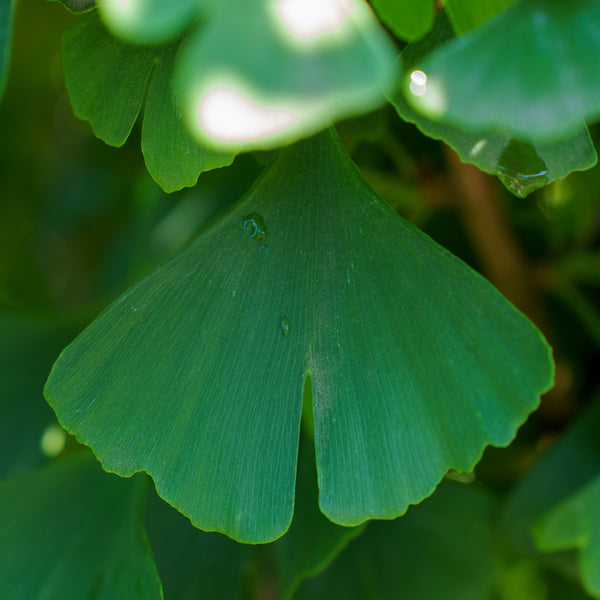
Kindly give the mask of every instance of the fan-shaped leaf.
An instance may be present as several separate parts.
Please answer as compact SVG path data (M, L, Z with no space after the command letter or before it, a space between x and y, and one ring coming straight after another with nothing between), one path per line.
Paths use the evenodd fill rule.
M224 219L116 301L62 353L48 380L45 393L64 427L92 446L106 468L127 476L142 468L153 476L160 494L204 529L217 529L245 542L270 541L285 532L291 520L304 377L311 379L321 509L333 522L353 526L371 518L392 518L431 493L447 469L472 470L486 444L506 445L552 381L552 363L548 346L534 326L481 277L387 208L368 186L329 132L284 151L249 193Z
M597 156L584 123L575 131L548 142L524 141L500 130L491 128L471 131L459 126L453 125L446 120L433 120L413 109L407 101L400 85L389 97L401 118L415 124L425 134L436 139L441 139L456 151L463 162L471 163L486 172L498 176L510 191L522 197L541 187L564 177L573 171L591 168L597 162ZM407 46L400 56L401 70L406 77L418 70L417 66L438 48L442 48L454 38L454 32L445 12L441 11L437 16L431 33L421 40ZM414 88L418 91L418 82Z
M596 119L600 114L600 78L595 58L600 48L600 4L594 0L576 0L567 3L560 0L521 0L482 26L442 48L420 66L427 77L427 83L415 93L410 87L410 79L405 80L405 93L415 107L433 118L441 118L460 127L476 130L498 129L538 140L552 141L561 136L573 134L585 119Z
M95 8L96 4L96 0L48 0L53 2L57 2L63 5L70 12L76 14L87 12Z
M101 600L149 600L162 598L161 586L147 544L141 522L141 510L145 480L140 476L131 481L105 474L88 452L81 452L44 469L0 483L0 565L0 597L14 600L34 600L50 598L65 600L80 600L84 598L97 598Z
M234 155L216 153L200 146L190 137L174 104L171 89L173 63L179 44L154 48L126 45L110 35L102 24L97 14L93 13L81 19L66 32L63 43L63 61L67 88L75 116L90 122L94 134L110 145L122 146L128 138L140 112L148 88L142 135L142 147L148 171L167 193L195 184L201 172L230 164Z
M371 0L371 4L380 18L399 38L409 40L420 38L430 29L433 22L434 12L434 0L406 0L402 2L395 0Z
M189 128L199 140L219 148L248 149L275 147L319 130L337 118L367 111L383 103L382 89L389 83L395 51L364 0L320 0L282 0L278 3L261 0L226 0L221 3L208 23L190 37L179 58L176 71L178 97Z
M575 548L580 549L580 568L584 586L588 592L596 598L600 597L600 469L599 474L593 481L553 508L536 523L534 534L538 548L543 551L554 551Z

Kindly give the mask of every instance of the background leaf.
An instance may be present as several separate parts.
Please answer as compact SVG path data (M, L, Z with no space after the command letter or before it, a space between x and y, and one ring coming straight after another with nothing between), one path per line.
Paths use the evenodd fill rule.
M537 330L482 278L391 211L372 192L329 132L284 151L247 195L233 210L183 251L119 298L60 355L44 391L64 427L93 448L108 469L127 476L142 468L154 477L159 493L201 528L222 531L242 542L272 541L286 530L291 518L304 377L311 379L321 510L336 523L354 526L368 519L397 516L430 493L448 468L470 471L487 444L506 445L552 381L550 350Z
M121 146L127 140L146 99L142 132L142 149L149 173L165 191L172 192L195 184L201 172L228 165L233 161L233 154L220 154L198 145L190 136L175 105L171 89L174 62L180 43L153 48L126 45L110 35L103 25L96 13L81 19L66 32L63 45L63 55L66 83L74 113L80 118L89 121L94 133L109 145Z
M102 600L147 600L162 598L162 590L141 524L141 509L145 480L140 476L130 481L105 474L89 452L80 452L42 470L0 482L0 513L4 516L0 522L0 595L11 600L35 600L45 598L61 598L65 600L79 600L92 597Z
M407 600L436 600L440 598L451 600L480 600L488 597L498 566L493 537L493 517L496 506L493 498L480 489L451 482L444 482L433 497L413 508L403 517L392 522L376 522L369 524L364 534L349 544L326 573L302 585L296 598L318 600L329 598L342 598L362 600L401 598Z
M12 0L0 0L0 99L2 98L7 82L10 63L13 15L15 2Z
M522 198L535 190L563 177L576 170L585 170L596 164L597 156L587 129L583 122L577 130L548 142L520 140L505 132L491 128L471 131L444 120L432 120L414 109L406 99L401 84L389 97L401 118L414 124L426 135L443 141L456 151L462 161L473 164L485 172L498 176L510 191ZM404 78L408 77L414 70L436 50L442 51L455 36L450 22L445 12L439 11L432 31L420 41L408 45L401 54L399 61Z
M580 569L585 588L596 598L600 598L600 465L598 465L598 474L591 482L544 515L535 525L534 534L537 546L541 551L552 551L576 548L580 550Z
M404 91L410 102L419 110L433 118L442 118L455 125L470 130L500 129L516 135L547 141L574 133L585 119L596 119L600 113L600 78L593 58L600 47L600 5L594 0L578 0L568 3L557 0L521 0L482 26L442 48L420 66L427 75L427 86L416 94L410 90L410 81L406 81Z
M54 2L58 2L64 6L70 12L77 14L87 12L95 8L96 4L96 0L48 0Z
M455 29L458 33L463 34L479 26L495 15L503 11L515 1L513 0L446 0L444 4Z
M386 24L395 35L402 39L409 40L418 39L428 31L433 23L434 11L434 4L433 0L406 0L402 2L395 0L371 0L371 3L377 14L384 24Z

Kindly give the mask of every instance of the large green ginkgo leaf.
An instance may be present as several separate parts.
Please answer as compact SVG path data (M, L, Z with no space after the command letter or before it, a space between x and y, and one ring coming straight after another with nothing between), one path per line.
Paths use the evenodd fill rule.
M64 351L52 370L44 393L65 428L94 449L106 469L126 476L143 469L154 477L158 493L203 529L216 529L244 542L265 542L280 536L291 522L304 379L312 385L320 508L333 522L353 526L371 518L393 518L432 492L447 469L471 470L487 444L506 445L552 381L553 369L549 348L537 329L484 279L385 206L364 181L332 133L326 133L284 150L240 203L209 230L113 303Z
M96 136L111 145L120 146L127 140L146 99L142 135L142 148L148 171L165 191L170 192L195 184L201 172L228 165L233 161L233 155L214 152L200 145L190 136L176 107L171 89L175 56L179 46L178 42L168 46L150 47L128 45L110 35L95 12L76 22L65 34L62 47L66 85L73 110L76 116L89 122Z
M88 451L77 454L36 472L0 482L0 597L12 600L44 600L48 599L77 600L92 598L99 600L152 600L162 598L162 590L142 526L142 511L145 482L142 476L127 481L104 473Z
M407 78L404 92L415 107L433 118L442 118L458 126L476 130L496 128L526 137L548 141L577 130L584 119L596 119L600 114L600 77L596 59L600 46L600 4L595 0L520 0L499 15L435 53L420 66L427 77L427 84L416 92Z
M564 177L573 171L591 168L598 159L588 131L583 122L576 131L547 142L517 139L512 134L492 128L470 130L452 124L445 119L439 120L431 119L414 109L406 99L401 83L390 95L390 100L401 118L414 124L425 134L436 139L441 139L457 152L462 161L473 164L483 171L498 176L507 188L517 195L523 197L535 190ZM414 73L413 89L417 92L424 90L423 84L418 84L419 64L437 50L446 46L455 36L451 23L445 11L440 11L436 17L432 31L422 39L407 46L400 55L401 71L404 77Z

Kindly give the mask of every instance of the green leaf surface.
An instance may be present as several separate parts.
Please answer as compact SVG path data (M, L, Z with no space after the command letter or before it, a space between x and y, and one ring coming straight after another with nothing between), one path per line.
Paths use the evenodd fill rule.
M433 118L443 119L457 126L475 130L498 129L527 138L548 141L576 132L584 119L596 119L600 114L600 76L595 59L600 49L600 4L595 0L575 0L571 3L560 0L521 0L482 26L442 48L420 66L427 76L427 84L416 92L410 89L410 79L405 79L404 92L416 109Z
M585 589L596 598L600 598L600 465L597 476L588 484L550 510L536 524L534 530L535 541L539 549L543 551L555 551L573 548L580 549L580 569Z
M195 185L201 172L229 165L233 161L234 155L215 152L199 144L191 137L177 108L171 90L171 83L175 57L178 49L178 45L172 45L157 56L155 69L149 88L145 106L141 145L148 172L165 191L170 192Z
M506 445L552 383L553 371L550 348L535 327L480 276L386 207L368 186L331 132L287 148L237 206L177 256L165 263L109 307L62 353L48 380L45 393L64 427L92 447L107 469L126 476L143 469L154 477L158 492L202 529L222 531L243 542L266 542L283 534L291 520L304 378L311 378L321 510L334 522L351 527L372 518L393 518L431 493L448 468L470 472L487 444Z
M591 481L600 470L600 443L598 437L598 425L600 421L600 395L597 395L589 407L537 462L532 469L520 482L510 496L502 515L502 523L506 538L514 548L523 553L535 554L531 532L534 523L553 506L564 500Z
M488 20L493 16L503 11L515 1L513 0L446 0L444 4L455 29L458 33L463 34L479 26Z
M285 600L291 598L302 581L323 571L330 563L346 546L348 542L362 533L363 527L348 528L332 524L318 509L318 491L313 438L302 436L300 446L296 487L294 519L287 534L271 546L277 558L280 592L279 596Z
M56 421L43 396L44 382L53 362L62 348L76 334L76 325L66 324L54 315L42 317L12 314L6 310L0 313L0 478L40 466L45 460L39 444L46 427Z
M2 97L6 87L10 63L12 32L12 26L15 0L0 0L0 100Z
M445 481L430 499L412 509L403 517L392 522L371 522L364 534L352 541L327 571L317 578L305 582L300 588L297 599L323 600L333 598L364 600L400 598L404 600L478 600L488 597L498 567L493 535L493 517L495 513L495 501L483 491L475 487Z
M239 544L220 534L203 532L193 527L189 520L183 516L152 492L148 494L146 528L166 600L195 600L199 598L206 598L212 600L229 600L241 598L240 591L250 547Z
M48 0L52 2L57 2L63 5L70 12L74 14L78 14L82 13L87 12L95 8L96 4L96 0Z
M586 126L582 123L578 130L548 142L518 140L508 133L492 128L471 131L443 120L431 119L414 109L404 96L401 82L389 98L401 118L414 124L427 136L442 140L456 151L463 162L473 164L483 171L497 176L511 192L523 197L537 189L564 177L573 171L589 169L596 164L598 158ZM399 61L403 79L408 76L437 49L445 47L455 36L452 26L445 12L441 11L437 16L432 31L425 38L407 46L401 54Z
M141 524L141 510L146 481L142 476L127 480L105 474L88 451L79 453L36 472L19 476L0 483L0 565L0 597L12 600L41 600L45 599L78 600L91 597L100 600L149 600L162 598L162 590Z
M76 117L89 121L96 136L111 145L120 146L128 139L146 98L142 131L142 149L148 171L165 191L170 192L195 184L201 172L228 165L233 161L233 154L216 153L201 146L191 138L175 105L171 89L174 61L179 44L151 48L124 44L108 33L97 14L93 13L79 20L65 34L63 44L63 60L67 90Z
M433 22L434 12L434 0L405 0L400 2L397 0L371 0L371 4L379 17L386 26L398 37L405 40L411 40L420 38L430 29Z
M162 0L98 0L99 8L104 21L114 34L130 43L139 44L162 43L175 40L186 28L198 12L202 0L170 0L166 2Z
M191 34L178 60L176 71L176 93L189 128L199 140L221 149L249 150L276 147L318 131L337 119L371 110L384 102L383 88L390 83L395 49L364 0L352 0L348 3L331 2L324 4L309 1L300 14L302 3L295 0L285 0L277 4L263 0L222 0L213 16L202 28Z

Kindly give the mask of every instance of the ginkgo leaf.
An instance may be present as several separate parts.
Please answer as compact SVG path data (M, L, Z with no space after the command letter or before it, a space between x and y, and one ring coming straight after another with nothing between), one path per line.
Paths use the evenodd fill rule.
M515 1L513 0L446 0L444 4L455 29L458 33L463 34L479 26L495 15L503 11Z
M12 29L13 14L14 12L15 0L0 0L0 99L1 99L7 83L11 51Z
M102 16L107 25L115 35L122 37L126 41L137 44L160 43L172 41L179 37L188 25L198 13L202 0L170 0L166 2L162 0L98 0L98 5Z
M142 148L148 171L165 191L170 192L195 184L201 172L228 165L232 162L234 155L215 152L199 145L189 134L175 105L171 89L173 63L180 43L167 46L149 47L128 45L110 35L95 12L76 22L65 34L62 47L66 85L73 110L77 117L89 121L95 135L110 145L122 146L128 138L146 100L142 133Z
M412 107L402 91L402 78L398 87L389 97L401 118L415 124L422 132L430 137L442 140L455 150L463 162L471 163L486 172L497 176L511 192L522 197L577 170L584 170L596 165L597 155L584 122L574 132L562 135L557 139L547 142L520 139L509 133L493 128L470 130L452 124L445 119L437 120L429 118ZM424 86L417 81L426 75L417 67L437 49L443 48L456 37L445 11L439 11L432 31L421 40L407 46L402 53L399 60L403 77L413 77L414 92L421 92Z
M600 4L595 0L520 0L480 27L457 39L434 54L420 66L428 81L416 94L409 77L405 81L405 94L414 107L435 119L443 119L459 127L475 130L498 129L527 138L548 141L574 133L585 119L596 119L600 114L600 79L595 58L600 48Z
M142 526L143 495L146 483L142 475L128 481L104 473L88 451L78 453L41 470L0 482L0 565L0 597L15 600L39 600L53 598L64 600L80 600L84 598L96 598L100 600L157 600L162 598L162 590Z
M177 60L176 73L176 94L188 126L197 139L215 148L235 151L277 147L318 131L336 119L372 110L386 101L382 91L390 83L395 49L364 0L223 0L206 23L191 35Z
M599 464L598 474L593 480L581 489L554 507L536 523L533 531L537 546L542 551L555 551L576 548L580 551L580 570L585 589L596 598L600 597L600 466Z
M434 0L406 0L399 2L396 0L371 0L371 4L380 18L399 38L409 40L418 39L428 31L433 23L434 11Z
M446 481L440 485L434 496L408 512L406 516L391 522L370 523L364 534L350 542L348 546L322 575L306 582L300 587L297 599L323 600L331 598L343 598L349 600L375 600L399 598L405 600L479 600L489 597L499 562L494 538L493 521L496 510L496 500L481 488Z
M87 12L95 8L96 4L96 0L48 0L53 2L57 2L63 5L70 12L76 14Z
M553 381L551 351L538 330L484 279L385 206L364 181L332 133L326 133L283 150L243 200L188 247L145 278L104 311L60 356L49 377L44 393L65 428L94 449L106 469L126 476L142 469L153 476L159 494L203 529L219 530L243 542L267 542L283 534L291 522L303 388L308 377L312 388L320 508L335 523L350 526L375 518L393 518L431 493L448 468L471 471L487 444L506 445Z

